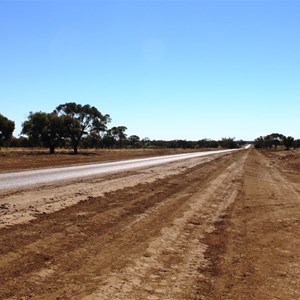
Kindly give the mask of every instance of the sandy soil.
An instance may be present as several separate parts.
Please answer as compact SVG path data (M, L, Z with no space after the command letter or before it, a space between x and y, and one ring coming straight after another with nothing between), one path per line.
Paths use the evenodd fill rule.
M37 190L26 190L0 195L0 236L0 299L146 299L150 300L163 299L300 299L300 199L299 152L259 152L252 149L218 157L199 158L111 176L79 182L75 185L44 187Z

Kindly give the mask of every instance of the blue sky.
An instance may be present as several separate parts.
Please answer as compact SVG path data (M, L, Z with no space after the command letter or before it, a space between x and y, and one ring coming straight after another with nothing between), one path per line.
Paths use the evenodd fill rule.
M196 140L204 138L218 139L226 137L248 140L274 132L278 132L300 138L300 1L273 0L218 0L140 0L100 1L78 0L52 1L0 0L0 113L15 121L16 125L15 135L19 134L22 122L26 119L30 111L41 111L50 112L61 103L72 102L95 105L103 114L109 113L112 118L111 126L123 125L128 127L127 135L136 134L142 138L159 139L179 139Z

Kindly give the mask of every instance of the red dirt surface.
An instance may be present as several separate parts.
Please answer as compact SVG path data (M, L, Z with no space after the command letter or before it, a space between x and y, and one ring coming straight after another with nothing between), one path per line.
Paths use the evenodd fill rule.
M198 158L99 178L84 180L74 184L0 194L0 236L0 299L146 299L150 300L165 299L189 299L300 299L300 180L299 171L300 153L295 151L259 151L252 149L212 158ZM21 217L30 211L31 219Z

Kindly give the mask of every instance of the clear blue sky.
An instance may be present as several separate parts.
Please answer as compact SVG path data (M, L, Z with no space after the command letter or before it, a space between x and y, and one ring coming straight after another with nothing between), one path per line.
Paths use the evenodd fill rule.
M196 140L204 138L218 139L226 137L248 140L274 132L300 137L300 1L277 0L237 0L233 1L221 0L170 0L70 1L52 1L0 0L0 113L17 122L15 135L19 134L22 123L31 111L41 111L50 112L61 103L72 102L95 105L102 113L111 115L113 121L110 126L124 125L128 127L127 135L135 134L152 139L185 139Z

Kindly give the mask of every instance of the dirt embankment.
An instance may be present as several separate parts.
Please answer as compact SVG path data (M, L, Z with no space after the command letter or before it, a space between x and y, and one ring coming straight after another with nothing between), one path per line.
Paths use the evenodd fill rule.
M21 191L11 195L2 195L0 200L8 203L7 213L1 216L2 222L0 250L0 299L146 299L150 300L165 299L300 299L300 258L298 254L300 243L300 177L295 175L298 169L289 164L282 164L276 154L266 154L251 150L224 155L215 159L201 158L125 173L91 181L83 181L75 186L62 187L56 186L47 190ZM17 224L16 210L26 213L27 209L21 207L22 199L37 209L36 214L32 213L30 223ZM77 197L83 200L71 206L47 211L44 204L51 205L66 203Z

